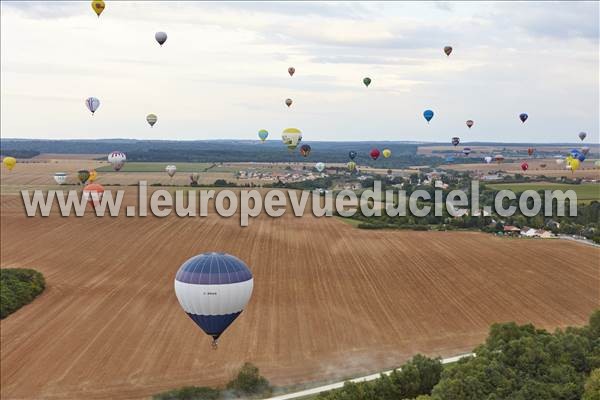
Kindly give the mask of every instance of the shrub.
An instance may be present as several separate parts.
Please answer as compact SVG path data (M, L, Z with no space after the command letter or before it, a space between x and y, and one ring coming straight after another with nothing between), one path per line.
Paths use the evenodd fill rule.
M221 398L221 394L219 390L207 387L202 387L188 386L182 388L176 389L155 395L153 397L154 400L216 400Z
M3 319L23 306L29 303L45 289L45 281L42 274L32 269L22 269L16 268L14 269L0 269L0 318Z
M236 395L260 395L265 396L271 393L271 389L269 383L266 379L259 374L259 369L251 363L245 363L242 367L237 376L227 384L227 389L233 390Z

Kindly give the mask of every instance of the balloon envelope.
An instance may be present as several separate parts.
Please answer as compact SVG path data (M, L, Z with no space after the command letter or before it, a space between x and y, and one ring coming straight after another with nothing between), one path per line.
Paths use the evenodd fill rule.
M290 150L294 150L302 140L302 133L299 129L295 128L286 128L282 133L282 141Z
M193 257L184 262L177 272L174 281L175 294L182 308L198 327L213 338L213 344L242 312L246 306L252 294L253 288L253 277L251 272L242 260L229 254L212 252L201 254Z
M354 160L356 158L357 154L357 152L355 151L349 151L348 155L351 160Z
M471 149L470 147L466 147L463 149L463 153L465 156L469 156L470 152L471 154Z
M261 141L265 141L267 139L268 135L268 131L264 129L260 129L258 133L258 136Z
M156 32L155 34L155 38L156 40L161 46L166 42L167 38L167 34L164 32Z
M431 110L425 110L423 113L424 118L428 121L427 122L431 121L434 115L434 112Z
M444 53L448 56L450 55L453 49L451 46L445 46L444 49Z
M90 183L84 187L83 192L83 198L90 203L96 205L98 204L102 197L104 192L104 188L102 185L95 183Z
M123 166L126 160L126 156L125 153L118 151L112 151L108 156L108 161L112 164L113 168L115 171L119 171Z
M488 164L494 159L490 156L485 156L487 157L484 157L485 162Z
M315 168L316 168L318 172L322 172L325 168L325 164L323 162L319 162L315 164Z
M582 141L586 138L587 134L586 132L580 132L578 135L581 141L582 139Z
M175 165L167 165L165 168L166 171L169 176L172 177L175 175L177 169Z
M528 166L529 167L527 162L523 162L521 165L521 169L524 171L528 170Z
M347 163L347 168L349 171L353 171L356 170L356 163L353 161L351 161Z
M371 84L371 78L367 77L366 76L363 80L364 85L367 87Z
M288 70L289 75L292 76L293 76L295 72L295 68L293 67L289 67Z
M392 154L391 150L386 148L386 149L383 150L382 153L384 157L385 158L389 158Z
M67 174L63 172L56 172L53 177L57 184L61 185L65 183L66 183L67 178Z
M157 121L157 116L154 114L148 114L146 118L147 122L152 128Z
M467 127L470 128L474 125L474 121L472 120L467 120L466 123Z
M303 157L307 157L310 154L311 150L311 146L307 144L303 144L300 148L300 153Z
M94 97L88 97L85 102L88 109L92 114L93 115L100 105L100 100Z
M285 100L285 104L289 107L291 106L293 102L292 99L289 98Z
M375 148L371 150L369 154L370 156L373 160L377 160L379 158L380 154L380 153L379 149Z
M99 18L100 16L100 14L104 11L105 7L105 4L103 0L93 0L91 3L92 8L97 15Z
M460 138L458 137L453 137L451 141L451 143L455 146L457 146L460 142Z
M89 174L88 181L90 183L94 182L97 178L98 175L95 169L91 169L93 170L89 170Z
M4 157L3 162L4 166L10 171L13 169L17 162L15 158L10 156L8 157Z
M78 173L78 179L81 184L85 184L87 182L90 175L88 170L79 170Z
M524 123L528 118L528 114L524 113L522 113L519 115L519 119Z

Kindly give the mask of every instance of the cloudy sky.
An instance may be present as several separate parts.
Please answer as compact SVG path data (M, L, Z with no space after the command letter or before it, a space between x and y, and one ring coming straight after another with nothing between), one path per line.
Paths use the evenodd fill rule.
M88 2L1 2L1 133L3 138L110 138L167 139L254 138L260 128L268 129L274 139L285 126L300 127L306 140L403 140L448 141L451 136L460 136L462 141L575 142L579 131L588 131L588 141L599 142L599 2L449 2L381 3L245 2L130 2L106 0L106 9L98 20ZM89 96L99 97L102 105L92 118L83 103ZM167 31L169 39L162 48L153 40L155 31ZM148 113L158 114L158 122L152 130L144 120ZM429 126L421 115L428 107L437 113ZM524 111L531 117L523 126L517 116ZM445 44L455 47L449 58L443 52ZM467 118L476 121L471 131L464 125ZM364 88L362 78L372 77L371 87ZM286 73L289 65L297 69L293 78ZM288 97L295 101L289 110L283 102Z

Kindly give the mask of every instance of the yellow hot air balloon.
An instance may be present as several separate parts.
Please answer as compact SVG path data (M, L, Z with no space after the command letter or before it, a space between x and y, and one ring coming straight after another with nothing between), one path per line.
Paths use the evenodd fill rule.
M100 16L100 15L103 11L105 7L105 2L102 0L93 0L91 3L92 8L97 15L99 18Z
M391 150L386 148L386 149L383 150L382 153L384 157L385 158L389 158L392 154Z
M579 159L575 158L573 158L569 163L570 168L572 172L575 172L580 167L580 163Z
M17 161L16 160L14 157L6 157L3 159L3 163L8 170L11 171L14 167L15 166Z
M97 178L97 174L96 170L93 169L89 171L89 175L88 182L90 183L94 182Z
M294 150L302 140L302 133L299 129L295 128L286 128L282 133L282 139L283 143L287 146L289 150Z

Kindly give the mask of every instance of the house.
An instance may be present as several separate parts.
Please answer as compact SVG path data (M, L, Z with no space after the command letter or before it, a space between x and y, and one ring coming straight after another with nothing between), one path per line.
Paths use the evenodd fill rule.
M503 229L504 233L508 235L516 235L520 234L521 230L521 229L515 226L507 225L505 225Z
M499 174L491 174L489 175L484 175L482 178L482 180L487 181L494 181L501 180L504 178Z

